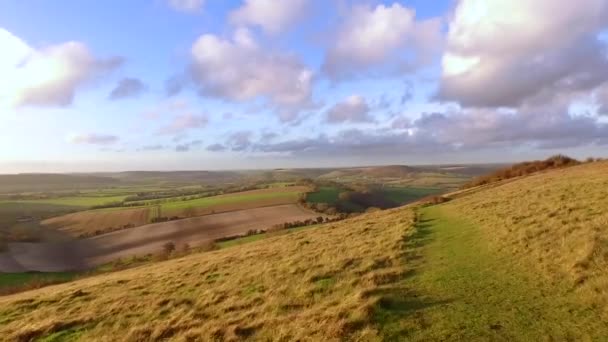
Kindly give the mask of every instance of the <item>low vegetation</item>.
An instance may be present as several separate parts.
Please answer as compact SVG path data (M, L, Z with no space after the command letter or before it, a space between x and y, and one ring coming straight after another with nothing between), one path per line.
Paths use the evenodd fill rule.
M379 307L392 301L387 296L392 284L405 274L400 259L402 236L412 233L413 211L371 214L364 219L357 218L348 220L348 224L333 223L228 249L209 252L51 287L0 299L0 335L19 341L56 336L77 337L83 340L116 339L139 340L184 339L219 340L258 339L281 340L311 339L315 340L370 339L377 337L374 314Z
M489 174L475 178L463 186L463 188L468 188L493 183L508 179L529 175L542 171L579 165L579 161L569 157L561 155L556 155L542 161L523 162L512 165L508 167L497 170Z
M481 227L495 248L507 252L510 258L555 281L566 280L573 291L581 294L581 299L590 306L598 308L604 312L604 319L608 319L608 239L608 191L608 162L597 162L535 175L497 187L489 191L480 191L450 202L447 206Z

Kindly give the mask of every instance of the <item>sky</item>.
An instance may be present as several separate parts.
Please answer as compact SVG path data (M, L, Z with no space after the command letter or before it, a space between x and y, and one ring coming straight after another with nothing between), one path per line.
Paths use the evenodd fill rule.
M608 0L555 1L551 0L451 0L426 1L306 0L123 0L91 1L68 0L0 0L0 173L39 172L77 172L143 170L255 169L285 167L322 167L395 164L480 163L541 159L560 152L576 157L608 157Z

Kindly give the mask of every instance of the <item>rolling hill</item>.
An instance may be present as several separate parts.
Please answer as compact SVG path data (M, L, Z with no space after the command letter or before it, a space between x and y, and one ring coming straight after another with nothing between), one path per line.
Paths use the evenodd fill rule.
M420 204L367 214L346 220L217 251L203 253L0 298L0 335L19 342L39 339L92 340L323 340L327 341L360 340L466 341L603 340L608 334L608 226L608 162L597 162L542 173L478 188L441 205L425 206Z

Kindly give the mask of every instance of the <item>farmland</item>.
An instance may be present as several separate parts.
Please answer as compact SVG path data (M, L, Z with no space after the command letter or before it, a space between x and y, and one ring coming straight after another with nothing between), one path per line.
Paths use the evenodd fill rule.
M36 271L59 271L94 267L121 258L154 254L162 251L164 243L171 242L179 246L185 245L196 246L227 236L244 235L251 231L264 230L285 222L302 221L318 218L320 215L292 204L283 205L236 211L209 215L167 222L156 223L110 233L79 240L56 243L46 243L32 244L28 243L12 244L9 251L5 253L4 263L0 253L0 272L13 272L17 270Z
M76 237L83 237L91 235L98 235L116 230L135 227L150 223L150 208L141 208L114 210L102 210L84 211L47 219L41 222L42 225L58 229Z
M170 199L157 206L145 206L133 208L113 208L79 212L49 219L42 221L43 225L59 229L77 237L85 237L127 228L137 227L151 222L153 218L161 216L173 216L183 218L240 210L295 203L300 193L308 189L304 187L273 187L266 189L254 190L184 201Z
M236 240L219 250L194 254L175 259L0 298L0 333L15 340L58 336L83 340L117 339L138 340L171 339L334 340L507 340L511 341L550 340L601 340L608 335L607 315L605 242L606 238L608 162L587 164L528 176L512 181L500 182L465 193L442 205L422 206L418 204L365 214L339 222L323 224L282 235L256 236ZM254 221L243 216L242 222ZM178 225L180 221L165 223Z

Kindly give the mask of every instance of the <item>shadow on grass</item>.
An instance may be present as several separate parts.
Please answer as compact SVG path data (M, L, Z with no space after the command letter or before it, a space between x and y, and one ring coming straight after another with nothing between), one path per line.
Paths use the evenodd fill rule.
M424 263L424 258L421 249L434 240L433 227L437 220L431 219L424 219L420 217L415 226L415 233L404 236L401 255L404 267L408 269L397 283L392 286L377 290L375 294L380 297L374 308L374 320L379 326L384 339L398 341L408 337L414 331L428 328L430 324L424 314L424 310L433 306L442 305L452 302L452 300L436 300L428 296L423 295L412 290L408 280L415 277Z

